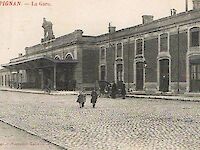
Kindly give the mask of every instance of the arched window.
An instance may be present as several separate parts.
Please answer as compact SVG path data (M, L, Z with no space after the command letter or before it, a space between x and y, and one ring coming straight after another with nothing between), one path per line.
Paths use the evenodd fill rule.
M59 60L60 60L60 56L58 55L57 54L54 58L54 59Z
M200 44L199 39L200 41L199 35L200 31L199 33L200 29L199 27L193 27L195 28L191 28L190 31L190 47L193 47L200 46Z
M73 60L73 55L70 53L69 53L65 56L65 60L71 60L69 61Z

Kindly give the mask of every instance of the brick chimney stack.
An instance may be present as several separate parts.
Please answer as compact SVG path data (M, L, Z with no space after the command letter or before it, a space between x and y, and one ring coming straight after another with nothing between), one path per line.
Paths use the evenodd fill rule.
M116 27L115 26L111 26L111 23L109 23L109 28L108 26L109 32L110 33L114 33L116 31Z
M153 21L153 17L155 16L149 15L143 15L142 18L142 23L144 24L149 23Z

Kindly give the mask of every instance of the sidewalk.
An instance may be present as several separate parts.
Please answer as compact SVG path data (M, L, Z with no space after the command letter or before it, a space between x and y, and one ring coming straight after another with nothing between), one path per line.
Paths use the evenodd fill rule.
M25 150L29 149L30 150L37 150L35 149L44 150L61 150L62 148L56 145L46 141L38 137L28 133L27 132L10 125L4 122L0 121L0 150Z
M171 100L187 101L196 102L200 102L200 93L188 93L180 94L164 93L165 94L159 93L151 93L137 92L127 93L126 97L133 98L143 98L154 99ZM2 87L0 87L0 91L5 91L20 92L24 93L41 94L49 94L41 90L37 89L14 89ZM78 93L78 91L51 91L50 95L77 95ZM89 91L88 95L90 93Z
M0 91L7 91L18 92L25 93L40 94L48 94L48 93L42 90L38 89L16 89L12 88L0 87ZM77 95L78 93L78 91L51 91L50 95Z

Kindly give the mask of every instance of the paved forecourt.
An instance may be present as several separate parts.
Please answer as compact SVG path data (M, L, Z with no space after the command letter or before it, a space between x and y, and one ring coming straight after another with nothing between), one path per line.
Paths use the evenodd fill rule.
M102 98L98 99L97 107L93 109L90 103L90 96L87 96L86 108L79 108L76 102L77 96L73 95L63 96L43 95L0 91L0 109L0 119L25 130L66 148L70 150L139 150L160 149L165 150L172 149L176 150L179 149L184 150L191 149L193 150L200 149L200 103L196 102L168 101L162 100L140 99L114 99Z

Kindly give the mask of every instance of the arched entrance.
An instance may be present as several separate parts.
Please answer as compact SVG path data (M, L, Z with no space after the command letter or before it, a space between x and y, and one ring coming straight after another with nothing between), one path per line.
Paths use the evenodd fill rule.
M169 90L169 59L161 59L163 60L159 60L159 68L160 72L159 77L160 80L159 85L159 91L166 92L170 91Z

